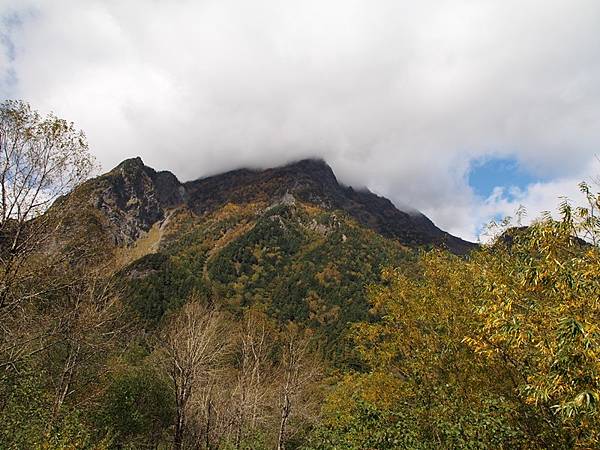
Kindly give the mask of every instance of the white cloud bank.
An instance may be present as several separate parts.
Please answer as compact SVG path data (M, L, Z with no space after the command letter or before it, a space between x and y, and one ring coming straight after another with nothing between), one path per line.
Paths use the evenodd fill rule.
M183 180L245 165L270 166L306 156L321 156L330 163L343 182L367 186L401 204L409 204L426 212L440 227L473 240L481 223L522 203L532 212L554 207L560 195L571 193L581 179L593 174L592 160L600 145L600 8L598 0L425 0L417 2L401 0L255 0L126 0L0 0L2 51L0 55L0 94L27 100L40 111L52 110L86 130L92 149L106 169L129 156L141 155L148 165L173 171ZM523 169L554 181L530 186L510 202L505 197L477 198L466 181L470 160L487 155L515 157Z

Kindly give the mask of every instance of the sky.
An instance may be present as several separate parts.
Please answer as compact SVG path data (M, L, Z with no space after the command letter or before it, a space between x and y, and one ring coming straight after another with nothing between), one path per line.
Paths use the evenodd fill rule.
M42 113L52 112L85 130L91 149L106 171L128 157L141 156L147 165L174 172L182 181L241 167L269 167L306 157L325 158L343 183L370 189L400 205L409 205L424 212L440 227L465 239L477 240L485 222L511 214L522 204L531 219L556 207L562 195L578 199L578 183L600 173L600 13L599 0L289 0L44 0L0 0L0 98L20 98Z

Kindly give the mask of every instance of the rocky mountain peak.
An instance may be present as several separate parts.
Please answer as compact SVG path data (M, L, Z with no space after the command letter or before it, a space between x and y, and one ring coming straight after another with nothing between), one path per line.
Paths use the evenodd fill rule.
M142 233L147 231L156 223L165 219L167 210L173 208L184 205L187 199L185 189L173 173L166 171L158 172L144 164L143 160L139 156L125 160L107 173L89 181L82 186L78 191L89 192L88 202L96 209L102 212L108 222L108 226L117 244L129 244L136 240Z
M137 156L138 157L129 158L124 160L115 167L111 172L118 171L126 171L128 172L138 170L142 170L147 167L144 163L141 157Z
M312 178L322 183L331 185L338 184L337 179L331 167L322 159L303 159L276 168L268 169L273 171L294 176L300 176Z
M442 231L422 214L400 211L387 199L376 195L365 189L355 190L339 183L331 167L322 159L304 159L281 166L262 170L240 169L183 183L173 174L167 171L158 172L144 164L140 157L125 160L108 173L88 182L94 186L92 200L94 207L102 211L109 221L117 243L131 243L143 232L147 231L156 223L165 219L169 209L184 207L200 217L216 211L228 203L241 204L253 203L271 205L286 199L309 203L326 210L341 210L365 227L412 247L426 245L442 245L457 253L466 253L473 245Z

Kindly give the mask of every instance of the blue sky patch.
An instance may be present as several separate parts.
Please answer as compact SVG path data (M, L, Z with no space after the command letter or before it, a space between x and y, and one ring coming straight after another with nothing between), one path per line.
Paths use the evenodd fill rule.
M486 158L488 159L474 161L471 166L468 176L468 182L476 194L481 197L486 198L491 195L495 187L505 187L505 195L510 196L507 188L514 187L525 189L528 185L541 180L529 173L521 167L515 158Z

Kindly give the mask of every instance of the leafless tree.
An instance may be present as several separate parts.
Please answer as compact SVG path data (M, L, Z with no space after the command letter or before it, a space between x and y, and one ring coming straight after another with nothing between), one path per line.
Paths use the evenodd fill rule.
M273 350L275 337L268 320L262 311L248 310L245 315L239 329L237 342L238 358L234 394L236 402L235 415L235 434L234 441L236 450L240 448L245 428L255 429L266 415L267 405L272 389L273 383L274 368L270 357Z
M277 450L285 450L285 445L289 432L289 422L292 415L302 416L307 412L306 408L311 406L307 395L311 388L318 380L321 373L321 365L315 353L312 349L314 341L309 330L303 329L295 323L290 323L284 328L282 337L283 347L280 364L279 413L279 428L277 442Z
M164 355L163 360L174 390L176 407L176 417L173 448L178 450L183 448L184 440L191 401L195 393L208 384L214 371L221 365L223 356L227 349L227 341L226 322L222 313L214 308L205 306L196 298L192 298L174 316L165 328L161 340L161 349Z
M190 401L186 432L188 436L187 440L192 448L218 449L225 440L229 440L232 431L234 412L236 408L236 400L232 394L232 387L235 383L229 366L225 365L215 370L210 371L201 384L196 389L193 397Z

